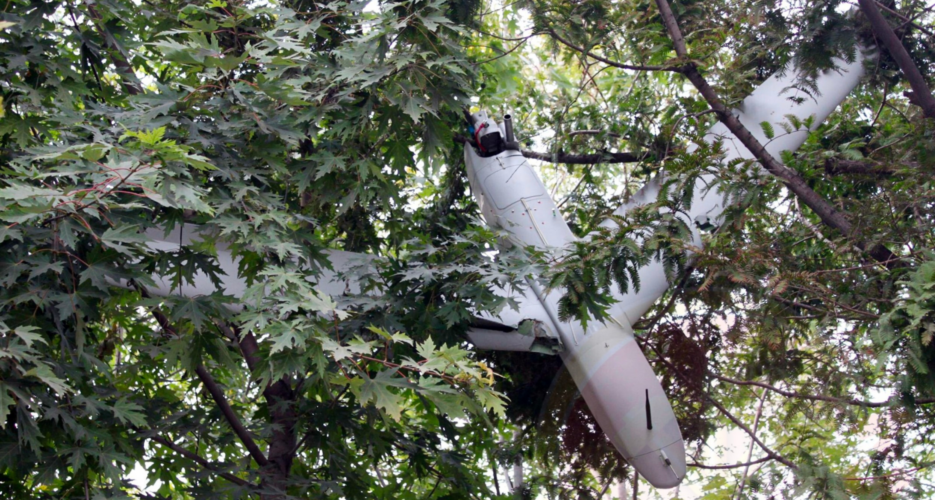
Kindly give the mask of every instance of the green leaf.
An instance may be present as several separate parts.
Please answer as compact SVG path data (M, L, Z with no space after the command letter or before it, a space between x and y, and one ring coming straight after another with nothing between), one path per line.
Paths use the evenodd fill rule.
M143 244L149 241L148 237L140 232L138 227L133 225L124 225L114 228L108 228L99 239L102 243L125 255L132 256L134 252L132 247L127 245L138 245Z
M391 417L395 420L399 421L401 417L403 398L389 389L390 387L405 388L413 388L414 386L409 382L402 378L393 376L398 372L399 368L393 368L379 372L373 379L369 378L366 374L362 374L363 379L363 383L360 388L360 398L364 401L373 402L379 408L383 410Z
M22 184L17 184L10 187L0 189L0 199L15 200L15 201L26 200L33 200L37 198L50 198L63 196L61 192L57 190L44 188L38 188Z
M270 349L271 353L276 353L287 349L300 348L304 346L306 339L305 334L288 323L284 325L276 325L271 332L269 339L273 342Z
M15 403L15 401L4 384L0 381L0 429L4 429L10 409Z
M476 389L475 396L482 406L486 409L492 411L500 418L506 418L506 413L505 396L491 389L482 387Z
M125 138L130 137L136 138L141 144L149 146L155 146L162 140L166 132L166 127L159 127L159 128L148 130L142 130L138 132L131 131L127 131L118 139L122 142Z
M25 343L28 348L32 348L34 343L37 342L44 344L48 343L40 333L35 333L39 330L37 327L29 326L21 326L13 329L13 334L20 338Z
M33 368L25 372L24 376L28 377L31 376L40 380L52 389L57 394L60 396L72 391L67 382L57 377L47 365L39 364Z
M111 408L116 419L123 423L128 423L136 427L143 427L147 425L146 419L143 413L143 407L124 398L117 400Z
M775 135L774 129L772 125L769 121L763 121L759 124L767 139L774 139Z
M404 105L403 110L415 123L419 122L420 118L425 111L423 107L425 103L425 99L417 95L407 95L403 97Z

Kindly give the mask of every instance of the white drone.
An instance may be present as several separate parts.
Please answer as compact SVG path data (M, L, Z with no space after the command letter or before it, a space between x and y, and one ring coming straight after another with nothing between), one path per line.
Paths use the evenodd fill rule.
M544 292L531 280L527 294L513 297L520 306L496 316L479 314L467 337L479 349L526 351L548 346L558 351L599 425L625 459L656 488L677 487L686 473L685 448L674 412L656 376L635 341L631 327L669 287L661 261L653 261L639 270L641 289L624 294L614 291L616 302L610 309L607 323L591 322L585 330L578 321L559 321L556 308L562 291ZM471 189L488 225L507 231L515 244L546 249L563 247L576 240L536 172L520 152L513 135L511 116L504 116L502 127L482 111L469 116L473 138L464 151ZM768 140L763 134L763 121L780 131L789 114L802 121L812 116L811 127L817 127L857 85L863 74L862 55L851 63L837 59L837 70L826 72L817 79L817 92L808 95L794 89L798 76L794 65L771 77L745 99L734 113L775 158L783 151L795 151L804 143L810 130L797 130ZM698 225L717 224L727 202L723 194L711 188L714 175L699 178L689 213L679 215L692 229L693 245L702 246ZM319 291L336 296L359 288L338 277L343 271L370 260L366 255L332 251L329 256L334 271L325 271L319 279ZM157 286L149 289L152 294L198 296L218 291L206 275L198 273L192 283L174 287L166 276L153 276ZM227 246L217 245L219 263L224 294L241 299L247 282L238 275L238 265ZM175 252L198 236L198 226L186 226L166 234L160 230L149 230L150 248ZM720 122L706 133L706 142L724 141L725 161L754 158ZM621 216L630 209L656 200L661 184L659 177L650 182L614 213ZM534 336L519 332L520 323L532 320L538 327Z

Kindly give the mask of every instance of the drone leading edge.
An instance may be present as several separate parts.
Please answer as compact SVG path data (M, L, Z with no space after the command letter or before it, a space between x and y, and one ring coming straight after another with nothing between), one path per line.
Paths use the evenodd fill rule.
M624 294L616 290L607 322L590 322L586 328L576 321L560 321L557 312L562 290L544 291L531 279L526 293L514 296L520 307L494 316L478 315L467 337L477 348L522 351L546 348L559 354L600 426L619 452L644 478L657 488L676 487L686 474L685 448L674 412L654 372L635 341L631 326L670 288L661 261L652 261L639 270L641 287ZM523 156L515 140L509 114L500 125L482 111L468 116L472 140L465 144L464 155L470 186L488 225L507 231L511 244L558 250L576 240L535 170ZM775 130L783 130L790 114L817 127L854 90L863 74L863 55L850 62L836 60L837 68L817 77L816 92L806 93L795 89L799 76L793 65L766 80L733 112L775 158L783 151L795 151L804 143L811 129L792 130L768 140L761 124L767 121ZM698 178L690 211L678 215L692 228L693 244L700 248L703 244L698 226L716 225L729 200L713 186L714 174ZM341 277L345 270L368 263L370 256L333 250L329 255L334 271L324 271L318 282L319 291L335 296L359 290L356 284ZM238 263L228 248L220 244L216 246L223 293L240 299L247 283L238 273ZM173 288L169 277L153 276L156 286L148 288L152 294L194 296L211 294L218 290L206 275L198 273L192 282ZM188 225L171 231L148 230L152 250L175 251L196 241L201 228ZM721 141L726 160L753 159L751 153L719 122L704 136L707 143ZM630 209L656 200L662 181L657 176L614 213L622 216ZM520 333L520 323L534 321L536 335ZM612 227L615 223L609 219L601 225Z

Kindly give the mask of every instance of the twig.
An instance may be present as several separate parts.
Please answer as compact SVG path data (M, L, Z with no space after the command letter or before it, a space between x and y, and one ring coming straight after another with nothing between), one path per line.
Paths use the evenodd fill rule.
M879 408L892 406L891 401L878 402L860 401L862 400L836 398L831 396L802 394L797 392L784 390L765 383L754 381L745 381L733 379L725 376L712 373L712 376L717 379L731 384L745 386L754 386L766 389L772 392L788 397L813 401L819 401L871 408ZM919 405L935 403L935 398L924 398L915 400L915 404Z
M117 69L127 93L132 95L136 95L142 93L142 87L140 81L126 55L122 51L115 38L106 29L103 24L103 18L97 10L94 2L90 0L85 0L86 7L96 29L104 41L105 45L109 47L111 52L112 61Z
M614 67L627 70L646 71L663 71L682 72L682 66L656 66L632 65L620 63L595 54L585 49L574 44L561 36L553 29L549 29L548 32L551 36L566 46L587 56Z
M774 460L774 458L769 456L748 462L735 464L715 465L709 465L697 463L690 463L686 466L703 469L712 470L723 470L740 468L763 463Z
M749 472L750 466L749 462L751 461L754 447L752 439L748 449L747 464L744 469L744 472L735 497L739 500L741 500L743 492ZM767 398L768 392L764 390L761 395L754 421L753 433L755 434L758 430L764 404Z
M518 43L514 46L508 50L500 54L489 59L477 62L475 65L485 64L496 60L504 57L510 54L518 49L525 44L527 40L523 40Z
M604 134L609 137L620 138L620 134L612 132L606 132L602 130L589 129L587 130L581 130L573 131L567 134L567 137L571 137L579 135L597 135Z
M756 436L745 424L732 414L722 405L715 399L704 391L702 394L725 416L750 436L753 441L770 457L776 460L794 470L798 470L798 466L771 449Z
M920 466L907 469L898 470L888 474L878 476L860 477L854 477L844 478L845 481L866 481L884 479L901 476L924 469L932 465L931 463Z

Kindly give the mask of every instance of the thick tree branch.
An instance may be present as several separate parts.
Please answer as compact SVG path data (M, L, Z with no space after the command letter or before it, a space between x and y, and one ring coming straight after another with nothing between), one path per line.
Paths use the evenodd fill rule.
M283 378L273 383L268 384L263 390L273 427L272 437L269 441L268 454L269 460L278 477L272 479L272 486L278 487L281 480L288 476L297 448L296 426L298 419L294 406L295 401L298 395L287 379ZM222 323L218 325L224 335L238 342L242 354L251 373L255 371L260 366L261 360L258 354L259 348L257 341L252 332L244 334L237 329Z
M153 436L148 438L197 463L206 469L217 473L223 478L239 486L246 487L253 487L253 485L246 481L229 473L221 471L217 466L212 464L197 454L177 445L170 441L158 436Z
M935 119L935 100L924 78L903 44L880 12L874 0L858 0L861 10L869 21L874 33L882 42L905 76L913 91L915 98L922 109L925 116L930 119Z
M604 163L635 163L653 158L653 154L648 152L642 153L620 152L617 153L609 152L586 154L552 153L545 153L527 150L521 150L522 155L526 158L555 163L586 165ZM455 142L462 143L468 143L469 139L467 137L455 134L454 138Z
M265 455L261 451L224 396L223 391L204 366L198 366L195 371L199 378L210 394L235 433L240 439L256 462L261 466L268 466L268 461Z
M820 401L838 404L864 407L867 408L879 408L892 406L892 402L888 401L876 402L871 402L852 399L835 398L830 396L805 394L784 390L762 382L738 380L712 373L713 377L721 381L735 385L759 387L781 395L787 397L813 401ZM915 404L920 405L935 403L935 398L923 398L915 401Z
M259 349L255 336L250 332L243 336L237 328L231 326L224 322L220 321L216 324L225 337L238 345L251 373L255 371L261 361L257 353Z
M556 163L583 165L588 164L611 163L633 163L645 160L653 156L649 153L634 153L626 152L614 153L610 152L589 154L549 153L544 153L526 150L520 150L524 157L531 159Z
M774 158L720 99L715 91L700 73L695 65L689 62L682 66L682 72L702 95L731 133L740 141L768 172L780 179L792 193L816 213L823 223L837 230L844 235L855 240L855 245L888 268L900 267L900 261L890 250L881 245L874 245L869 247L861 241L859 231L855 229L849 220L830 203L813 190L797 172L787 167ZM684 40L674 15L667 0L656 0L660 12L677 54L682 60L688 60L688 54Z
M263 454L224 396L223 391L203 365L195 369L197 375L216 403L230 426L254 459L262 467L268 466L269 462ZM151 311L157 322L164 330L176 335L175 331L167 317L155 308Z

